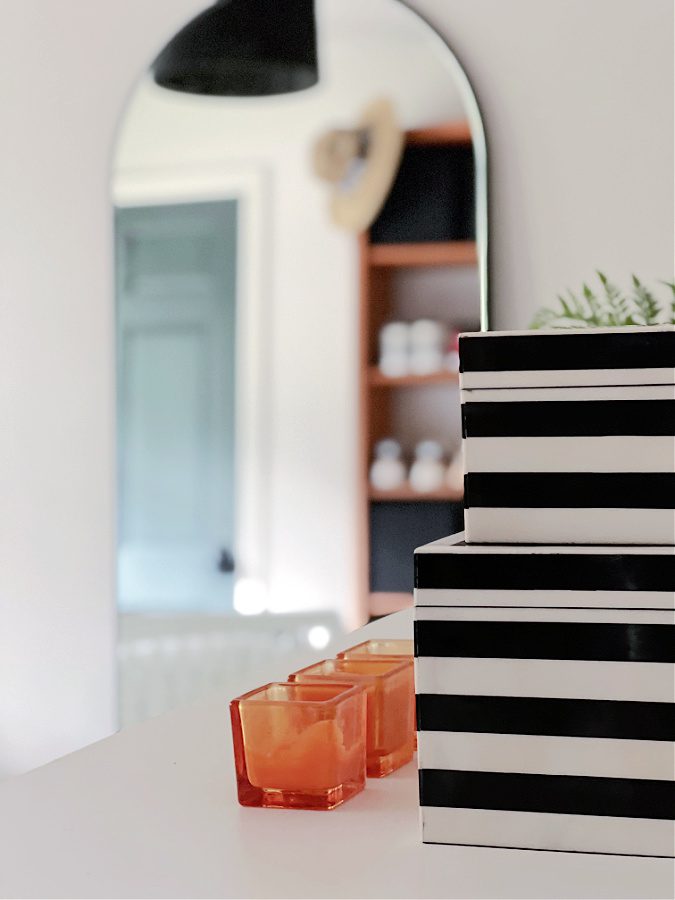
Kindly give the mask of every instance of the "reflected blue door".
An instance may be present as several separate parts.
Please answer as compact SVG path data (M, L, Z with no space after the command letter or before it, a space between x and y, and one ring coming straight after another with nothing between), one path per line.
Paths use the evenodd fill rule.
M125 208L116 210L117 282L118 498L118 599L122 611L226 611L232 608L233 576L230 564L234 548L234 377L237 202L232 201Z

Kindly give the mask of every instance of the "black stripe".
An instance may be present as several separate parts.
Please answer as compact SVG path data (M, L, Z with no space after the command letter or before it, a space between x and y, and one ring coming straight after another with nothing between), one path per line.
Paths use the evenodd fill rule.
M621 332L608 334L590 333L574 334L502 336L459 337L460 372L486 371L504 371L639 368L669 368L675 366L675 332L656 331L637 333Z
M421 769L419 773L420 801L421 806L505 810L550 813L675 820L675 781L579 776L481 772L437 769Z
M672 703L576 699L487 696L419 694L416 699L418 731L472 732L477 733L539 735L587 738L669 741L675 741L675 708Z
M551 622L469 621L417 620L415 624L415 651L420 656L480 658L584 660L605 661L675 663L675 625L653 624Z
M415 554L415 586L419 589L569 590L628 591L634 590L670 592L675 590L675 552L667 554L611 553L586 554L540 553L425 553Z
M434 841L423 835L422 842L429 845L440 846L472 847L492 849L499 849L535 852L569 854L579 854L593 856L606 856L645 859L673 859L675 854L666 855L653 853L638 853L618 852L614 850L604 850L556 849L548 847L524 846L511 844L473 843L454 841Z
M471 472L465 476L465 507L554 508L616 508L673 509L673 528L675 532L675 473L598 473L594 472L576 473L550 473L546 472L526 473L493 473Z
M675 434L675 400L625 400L577 401L560 401L466 402L462 405L462 429L464 438L532 436L536 437L559 436L629 436L633 435L652 436L671 436Z

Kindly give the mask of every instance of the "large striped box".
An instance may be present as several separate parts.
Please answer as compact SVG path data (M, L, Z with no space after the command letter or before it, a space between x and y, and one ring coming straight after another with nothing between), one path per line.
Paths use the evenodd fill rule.
M424 842L675 857L675 547L467 546L461 534L421 547L415 554L415 640L420 792Z
M467 541L480 543L675 544L675 326L661 327L465 334L460 339L461 396L465 462L465 522Z

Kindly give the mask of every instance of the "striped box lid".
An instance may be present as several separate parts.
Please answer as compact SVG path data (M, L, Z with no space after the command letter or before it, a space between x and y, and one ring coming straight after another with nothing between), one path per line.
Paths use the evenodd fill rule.
M477 606L492 607L675 610L675 546L467 544L462 532L420 547L415 552L415 606Z
M675 385L675 325L661 325L646 327L636 327L464 333L459 337L460 385L463 389L518 387L549 387L659 384Z

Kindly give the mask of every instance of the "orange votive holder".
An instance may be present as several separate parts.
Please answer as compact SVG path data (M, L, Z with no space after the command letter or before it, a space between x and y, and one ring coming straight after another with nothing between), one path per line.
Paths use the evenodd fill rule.
M369 639L337 654L338 658L346 658L361 657L373 655L379 656L408 657L413 658L414 654L414 644L413 640L403 639Z
M338 680L363 686L366 692L367 704L367 723L366 744L367 764L366 769L368 777L381 777L387 775L412 759L414 730L413 731L411 705L413 696L413 664L409 660L390 658L327 659L288 676L290 681L305 683Z
M338 658L356 658L377 656L390 657L403 657L412 661L414 657L414 641L407 639L386 639L370 639L337 654ZM414 735L414 749L417 749L416 720L414 687L413 683L412 710L412 727Z
M275 808L325 810L332 809L364 789L366 774L366 697L362 686L347 685L341 680L334 683L271 683L234 699L230 704L239 803L245 806Z

